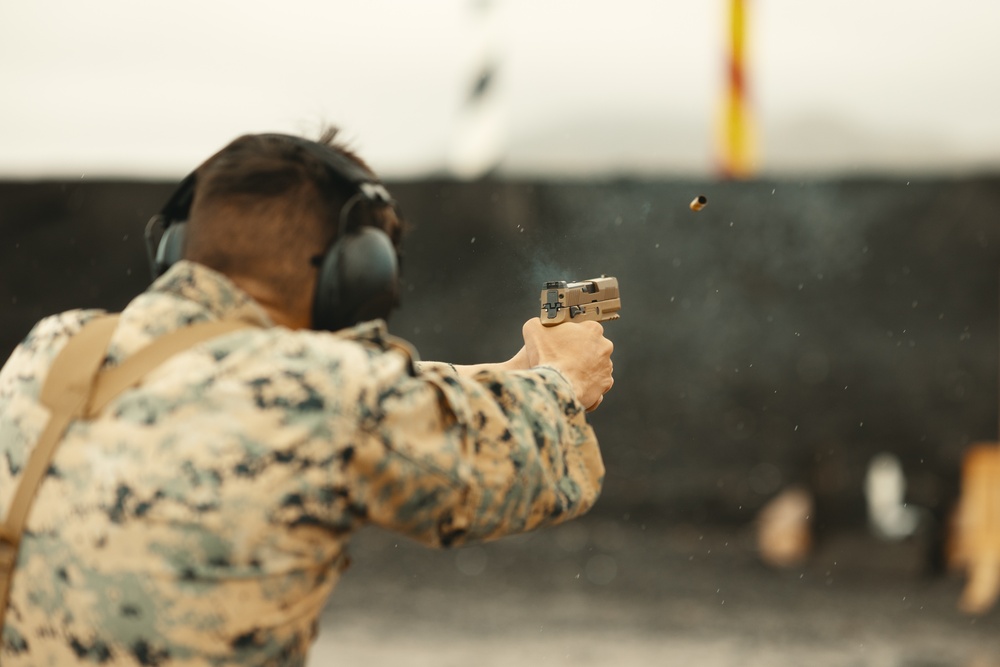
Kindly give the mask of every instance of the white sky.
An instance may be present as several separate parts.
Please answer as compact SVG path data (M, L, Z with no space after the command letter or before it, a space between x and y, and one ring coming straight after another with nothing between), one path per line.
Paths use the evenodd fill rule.
M179 177L234 137L249 131L315 132L323 122L335 123L378 171L393 179L442 172L475 173L475 163L499 159L503 172L516 175L660 174L707 175L715 165L715 123L723 88L727 0L494 0L484 8L470 0L368 0L343 4L326 0L35 0L0 4L0 177L70 176ZM749 77L763 174L913 170L939 172L1000 167L1000 0L748 0ZM493 95L481 116L463 110L463 100L481 62L491 55L499 65Z

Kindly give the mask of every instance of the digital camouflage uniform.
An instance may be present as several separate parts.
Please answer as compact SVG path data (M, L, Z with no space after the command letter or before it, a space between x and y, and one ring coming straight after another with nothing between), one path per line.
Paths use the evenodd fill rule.
M389 336L380 320L335 334L275 327L258 305L221 274L189 262L180 262L124 310L105 363L115 365L160 335L193 322L222 318L244 320L260 326L227 334L175 355L147 376L141 387L124 392L91 422L72 422L43 483L28 522L16 571L0 657L3 667L78 665L302 665L315 633L317 617L347 562L346 549L351 534L366 523L380 525L436 547L488 539L562 521L587 511L599 493L604 471L595 437L566 379L551 367L512 372L483 371L471 381L444 364L415 364L409 347ZM32 330L0 372L0 510L6 516L17 479L49 415L37 400L50 363L69 337L100 311L78 310L47 318Z

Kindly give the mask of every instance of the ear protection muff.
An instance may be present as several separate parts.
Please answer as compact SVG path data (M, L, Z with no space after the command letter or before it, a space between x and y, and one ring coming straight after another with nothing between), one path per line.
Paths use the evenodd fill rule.
M288 141L304 149L319 160L334 178L351 186L356 192L343 206L339 215L338 236L329 249L313 261L318 270L316 289L313 300L312 328L333 331L374 319L386 319L399 300L398 278L399 266L395 247L385 232L375 227L353 224L351 215L360 205L397 207L385 187L354 161L322 144L289 135L266 134L260 136ZM196 188L196 171L185 178L158 214L151 218L146 228L146 242L153 280L157 278L183 257L187 221ZM158 228L162 231L158 243L153 240Z
M194 196L195 171L184 178L159 213L152 217L147 224L145 231L146 248L153 281L164 273L174 264L183 258L185 236L188 216ZM159 227L160 238L158 244L153 239Z
M337 241L320 261L316 292L313 304L313 328L334 331L362 322L380 318L385 319L398 300L396 285L398 266L395 250L388 236L379 229L365 226Z

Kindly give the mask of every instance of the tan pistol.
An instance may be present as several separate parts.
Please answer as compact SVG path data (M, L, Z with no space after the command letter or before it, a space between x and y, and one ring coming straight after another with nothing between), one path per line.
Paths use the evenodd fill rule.
M540 321L547 326L552 326L567 322L575 322L591 320L600 322L618 319L621 306L618 278L602 276L598 278L576 282L559 281L547 282L541 292L541 302Z

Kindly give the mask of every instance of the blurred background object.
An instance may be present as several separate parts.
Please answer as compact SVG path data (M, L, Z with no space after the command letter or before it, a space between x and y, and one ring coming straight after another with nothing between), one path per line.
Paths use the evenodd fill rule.
M1000 596L1000 446L994 442L971 445L964 458L961 496L955 511L949 545L949 565L966 575L966 583L959 601L959 608L966 613L977 615L991 611Z
M747 7L749 3L745 0L728 0L729 27L726 66L727 73L721 114L719 170L722 176L729 178L744 178L752 176L755 170L754 145L754 129L750 114L747 54Z
M785 568L800 566L807 561L813 546L811 523L814 519L815 508L810 490L802 487L791 487L783 491L768 502L761 510L757 518L759 525L757 531L757 547L763 562L771 566Z
M920 521L920 509L906 502L906 482L904 470L899 460L895 455L882 451L872 459L867 468L864 487L869 524L872 531L881 538L887 540L902 540L914 534Z

